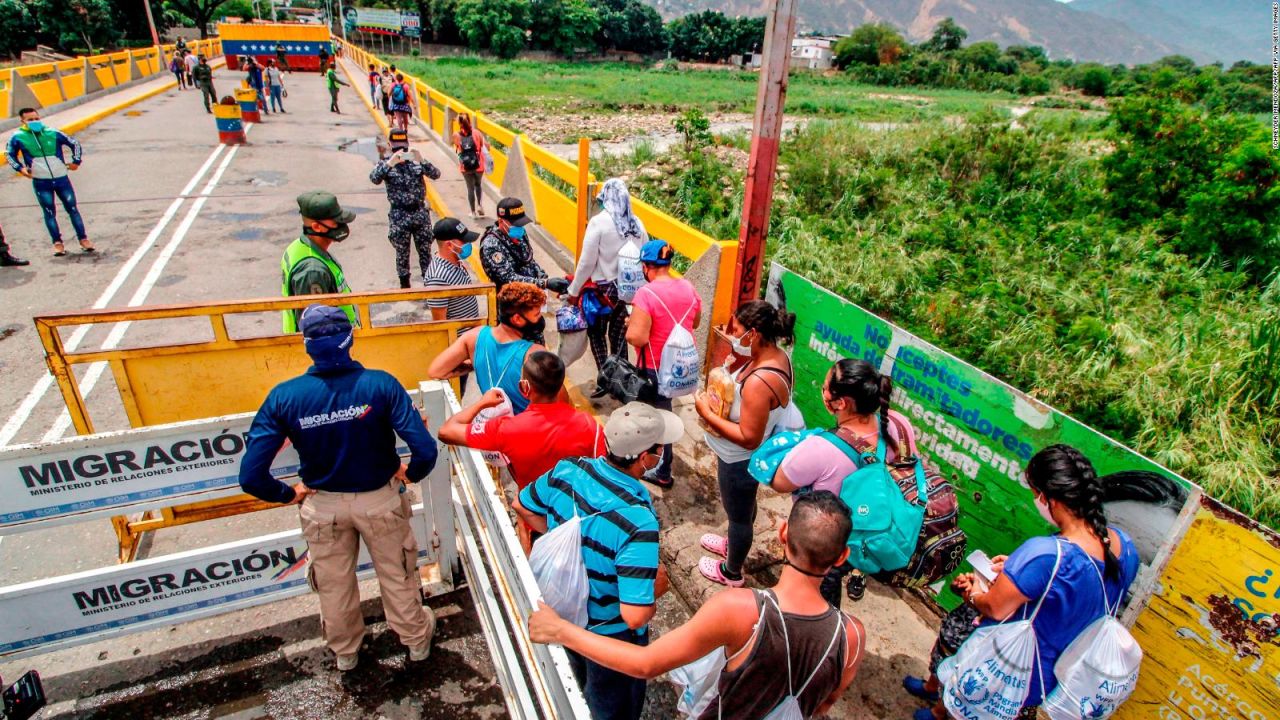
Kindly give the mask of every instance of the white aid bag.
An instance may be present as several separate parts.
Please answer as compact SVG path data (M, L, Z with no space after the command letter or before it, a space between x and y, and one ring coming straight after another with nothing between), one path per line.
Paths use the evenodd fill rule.
M695 661L670 671L669 676L672 681L683 688L677 704L677 710L689 717L699 717L710 704L718 699L718 681L727 661L723 645Z
M976 629L962 645L956 654L942 661L937 670L937 675L943 686L943 701L951 716L968 720L1016 720L1028 695L1031 674L1038 663L1038 645L1033 623L1055 578L1061 561L1062 549L1058 541L1053 571L1046 588L1029 618Z
M1101 720L1110 716L1128 699L1136 685L1143 653L1142 649L1128 631L1116 618L1120 605L1119 598L1113 606L1107 598L1105 582L1095 563L1089 558L1102 586L1106 613L1083 630L1060 655L1053 670L1059 685L1047 696L1042 708L1052 720Z
M553 529L534 542L529 558L529 562L544 601L561 617L580 627L588 625L588 612L589 584L582 552L581 520L575 512L574 517Z
M625 302L631 302L640 288L647 284L640 259L640 250L634 242L624 242L618 253L618 272L616 287L619 299Z
M502 403L496 406L488 407L480 411L473 420L471 428L473 433L480 433L488 422L499 417L510 416L514 415L514 410L511 401L502 388L494 386L496 390L502 395ZM499 467L504 467L509 464L509 460L503 453L496 451L482 451L482 455L486 463Z
M692 334L682 325L694 308L692 303L686 311L685 315L677 319L657 294L650 289L650 294L662 307L674 323L658 361L657 376L657 388L660 395L669 398L676 398L693 393L697 388L701 372L701 357Z

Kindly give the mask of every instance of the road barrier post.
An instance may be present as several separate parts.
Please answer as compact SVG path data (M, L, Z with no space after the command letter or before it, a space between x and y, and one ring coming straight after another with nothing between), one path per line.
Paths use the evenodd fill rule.
M213 112L220 142L227 145L246 144L246 138L244 130L241 106L232 101L227 103L221 102L213 105Z
M258 94L256 90L252 88L238 88L234 90L236 103L238 103L241 116L243 122L256 123L261 123L261 116L258 103Z

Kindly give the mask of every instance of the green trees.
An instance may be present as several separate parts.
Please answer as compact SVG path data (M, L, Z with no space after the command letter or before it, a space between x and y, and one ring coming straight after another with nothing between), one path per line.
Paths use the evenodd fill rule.
M666 47L666 35L661 17L655 9L637 0L591 0L599 15L600 25L596 39L600 48L629 51L646 54Z
M849 36L838 41L833 48L835 66L843 69L854 63L865 65L890 65L895 63L906 53L907 43L900 33L890 25L883 23L873 23L860 26Z
M28 0L29 9L38 24L39 34L63 51L72 51L81 47L93 54L105 46L112 45L120 38L110 4L105 0Z
M26 4L23 0L0 0L0 54L7 56L18 56L30 43L36 29L35 23Z
M596 35L600 31L601 21L599 11L585 0L534 0L531 6L532 41L536 46L554 51L566 57L572 57L578 50L593 51L596 47Z
M165 0L168 4L193 21L196 27L200 29L202 39L207 36L206 27L218 11L229 0Z
M758 50L763 43L765 25L764 18L743 18L731 19L718 11L703 11L678 18L667 25L670 53L679 59L712 62L724 61L734 54L745 54Z
M931 38L922 45L922 49L934 52L948 52L958 50L968 36L968 32L950 17L946 17L936 26Z
M1280 160L1270 151L1265 129L1248 117L1213 115L1168 96L1145 96L1117 102L1109 118L1116 150L1103 158L1109 210L1118 218L1133 226L1154 223L1174 251L1199 259L1219 258L1231 260L1261 279L1273 271L1280 259L1277 235L1280 230Z
M456 11L456 20L460 33L473 50L489 49L500 58L508 59L513 58L524 48L526 36L525 28L529 27L530 5L527 0L459 0Z

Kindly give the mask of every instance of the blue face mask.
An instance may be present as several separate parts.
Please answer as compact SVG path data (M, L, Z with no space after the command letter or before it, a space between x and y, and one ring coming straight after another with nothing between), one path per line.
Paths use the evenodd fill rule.
M38 120L33 120L26 123L27 128L32 132L38 133L43 131L45 127L42 121Z
M507 233L509 237L515 240L523 240L526 236L526 231L524 227L512 226L508 229Z
M468 259L472 253L473 243L464 243L461 249L458 253L459 259L464 260Z

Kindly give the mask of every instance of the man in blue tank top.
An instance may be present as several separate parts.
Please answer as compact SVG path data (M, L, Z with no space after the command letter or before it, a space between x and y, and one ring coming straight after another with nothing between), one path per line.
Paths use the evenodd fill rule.
M496 326L475 328L466 332L433 360L428 369L428 375L435 379L447 379L473 372L481 394L495 387L502 389L512 404L515 415L524 412L530 401L519 390L522 368L528 354L546 348L532 340L542 335L546 322L541 313L546 299L543 291L530 283L512 282L502 287L497 296L498 322Z

